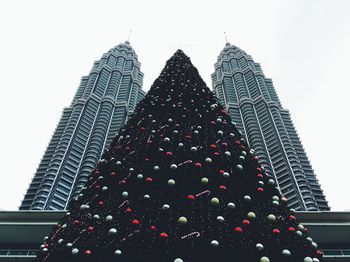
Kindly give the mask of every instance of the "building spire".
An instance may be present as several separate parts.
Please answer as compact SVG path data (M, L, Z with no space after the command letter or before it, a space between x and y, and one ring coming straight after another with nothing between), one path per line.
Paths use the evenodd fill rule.
M230 45L229 40L228 42L228 38L226 32L224 32L225 37L226 45Z

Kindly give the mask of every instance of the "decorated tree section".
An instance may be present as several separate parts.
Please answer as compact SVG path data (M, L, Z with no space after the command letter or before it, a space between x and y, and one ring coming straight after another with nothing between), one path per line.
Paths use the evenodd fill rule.
M230 117L206 86L188 57L179 49L167 63L161 74L155 81L146 97L142 100L129 120L116 137L97 165L85 187L77 199L71 202L69 210L41 247L37 261L106 261L145 262L149 261L170 262L223 261L290 262L316 262L321 260L322 255L316 244L307 234L307 229L297 222L293 211L287 208L285 199L280 194L273 179L267 175L257 162L257 158L231 122Z

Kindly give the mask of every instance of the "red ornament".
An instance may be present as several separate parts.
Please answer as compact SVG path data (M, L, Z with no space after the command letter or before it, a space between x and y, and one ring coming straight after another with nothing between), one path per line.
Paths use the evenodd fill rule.
M150 225L150 229L154 231L158 230L157 229L156 226L152 225L151 227Z
M295 232L295 228L293 227L288 227L288 231L293 232Z
M138 221L140 220L134 219L132 222L133 225L139 225L140 222Z
M280 230L278 229L273 229L272 232L276 234L279 234L280 232Z
M262 169L259 167L255 169L259 172L262 172Z
M187 199L191 200L195 200L195 196L193 195L187 195Z
M89 226L87 230L90 232L93 232L94 230L95 229L91 226Z
M212 125L215 125L216 124L215 121L210 121L211 126Z
M96 185L95 188L95 189L99 190L101 188L100 185Z
M241 222L245 225L250 225L250 221L248 220L244 220Z
M234 142L236 145L240 145L242 143L238 140L237 140Z
M78 225L81 223L79 220L75 220L74 219L73 224Z
M104 204L104 202L103 201L99 201L98 204L98 205L103 206Z
M258 174L257 177L259 178L263 178L263 175L262 174Z
M238 233L242 233L243 231L244 230L240 227L236 227L235 226L234 231Z
M132 211L132 209L131 208L127 208L126 211L126 212L131 213Z
M146 177L146 182L152 182L154 180L152 178L148 177L147 179Z
M212 149L216 149L218 147L214 144L211 144L210 147Z
M194 164L196 168L199 168L203 165L201 163L197 162Z
M226 148L228 144L226 143L228 142L222 142L222 144L221 145Z
M257 191L260 192L264 192L264 189L259 187L258 189L257 187Z
M316 254L321 255L323 255L323 252L322 251L318 249L317 251L316 249Z
M116 173L115 172L111 172L110 175L111 177L115 177L116 175Z
M84 253L86 256L89 256L93 253L89 250L85 250Z
M296 220L296 217L292 215L290 215L289 218L291 220Z
M168 234L163 232L162 233L161 232L159 236L161 237L159 238L168 238Z
M215 157L216 156L220 155L220 153L218 152L214 152Z
M219 188L221 191L225 191L227 189L226 186L222 185L220 185Z
M173 154L173 153L169 151L167 152L166 153L167 156L172 156Z
M219 170L219 172L222 176L225 172L225 170L221 170L223 169Z

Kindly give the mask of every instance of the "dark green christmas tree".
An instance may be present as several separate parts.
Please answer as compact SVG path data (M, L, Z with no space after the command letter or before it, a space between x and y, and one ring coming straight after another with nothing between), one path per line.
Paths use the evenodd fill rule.
M51 262L55 261L144 262L150 261L169 262L223 261L238 262L316 262L321 260L322 254L313 241L307 234L307 229L297 222L293 212L286 206L286 199L281 196L273 179L266 174L232 122L228 114L206 86L188 57L179 49L166 65L146 96L137 107L134 113L104 153L79 197L70 203L69 210L41 247L37 260Z

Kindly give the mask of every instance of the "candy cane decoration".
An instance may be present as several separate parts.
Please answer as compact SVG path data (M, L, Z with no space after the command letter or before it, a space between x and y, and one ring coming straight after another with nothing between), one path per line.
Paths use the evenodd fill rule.
M134 232L130 234L126 237L120 240L120 242L122 242L126 240L132 236L137 233L140 233L140 230L138 230L134 231Z
M207 194L205 195L210 195L211 192L208 190L203 191L194 196L198 197Z
M192 232L188 234L181 237L182 240L193 236L197 238L201 236L202 235L198 232Z
M177 165L179 166L190 163L194 162L191 160L186 160L186 161L179 164Z
M130 201L126 200L125 201L121 203L118 207L119 209L123 207L125 204L129 204L129 202Z

